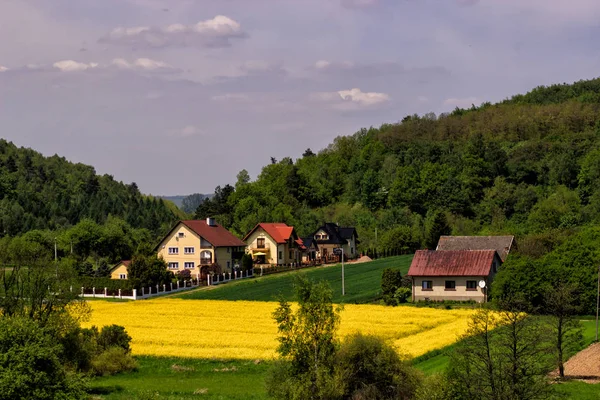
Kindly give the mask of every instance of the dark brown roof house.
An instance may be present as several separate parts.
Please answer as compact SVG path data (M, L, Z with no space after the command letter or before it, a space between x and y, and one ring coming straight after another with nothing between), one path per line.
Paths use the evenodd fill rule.
M513 247L516 247L514 239L514 236L441 236L435 251L456 250L496 250L503 263Z

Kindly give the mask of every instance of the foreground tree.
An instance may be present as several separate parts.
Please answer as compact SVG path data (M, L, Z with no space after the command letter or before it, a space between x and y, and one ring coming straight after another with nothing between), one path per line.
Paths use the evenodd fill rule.
M502 304L503 311L497 312L484 309L477 312L473 317L463 340L459 342L451 358L449 376L451 398L462 399L498 400L503 399L548 399L550 388L546 376L552 367L550 355L551 344L543 322L539 317L527 315L522 301L515 301Z
M298 309L294 311L291 304L281 299L279 306L273 315L278 325L279 339L279 345L277 350L284 360L276 365L267 379L267 385L268 393L273 397L281 399L327 399L335 397L335 386L333 382L333 362L337 345L335 334L340 320L339 313L340 309L335 307L332 302L333 294L327 283L321 282L316 284L299 275L295 283L295 288L298 305Z
M580 347L582 339L582 327L580 321L575 318L580 309L575 301L575 287L564 283L560 282L554 287L547 289L544 300L544 310L550 317L550 327L556 358L556 362L561 379L565 377L564 368L565 354Z

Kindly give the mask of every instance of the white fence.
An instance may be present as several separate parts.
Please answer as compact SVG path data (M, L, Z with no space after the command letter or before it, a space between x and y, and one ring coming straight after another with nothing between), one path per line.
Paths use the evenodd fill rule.
M184 291L203 286L205 282L198 279L192 279L189 281L178 281L169 285L158 285L150 287L144 287L140 289L126 290L118 289L109 293L109 288L92 288L90 293L86 293L85 287L81 287L81 291L80 296L86 298L99 298L122 299L136 300L149 298L162 295ZM217 285L241 279L245 279L253 277L252 270L248 271L235 271L231 273L227 273L207 275L206 286Z

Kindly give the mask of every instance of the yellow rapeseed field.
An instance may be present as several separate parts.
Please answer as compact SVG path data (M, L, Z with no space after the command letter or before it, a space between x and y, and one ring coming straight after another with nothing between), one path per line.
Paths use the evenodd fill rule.
M275 356L277 329L272 314L278 304L274 302L157 299L152 300L118 303L114 302L94 301L89 303L92 309L91 318L83 326L101 326L113 324L123 325L132 337L132 352L137 355L148 355L199 358L267 359ZM445 310L409 307L388 307L376 305L346 305L341 315L340 337L356 332L375 334L388 340L403 354L409 357L415 357L425 353L454 343L459 335L465 332L472 310Z

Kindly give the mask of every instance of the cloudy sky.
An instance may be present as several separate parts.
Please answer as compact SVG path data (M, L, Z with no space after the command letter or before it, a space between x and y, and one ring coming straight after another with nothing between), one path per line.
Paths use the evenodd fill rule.
M308 147L316 151L328 145L336 136L351 134L363 127L398 121L408 114L446 111L486 101L496 101L539 85L600 76L600 1L594 0L53 0L0 0L0 135L13 143L95 166L99 173L108 173L125 182L135 181L143 192L155 194L211 193L217 184L234 183L237 172L246 168L254 178L271 158L298 157Z

